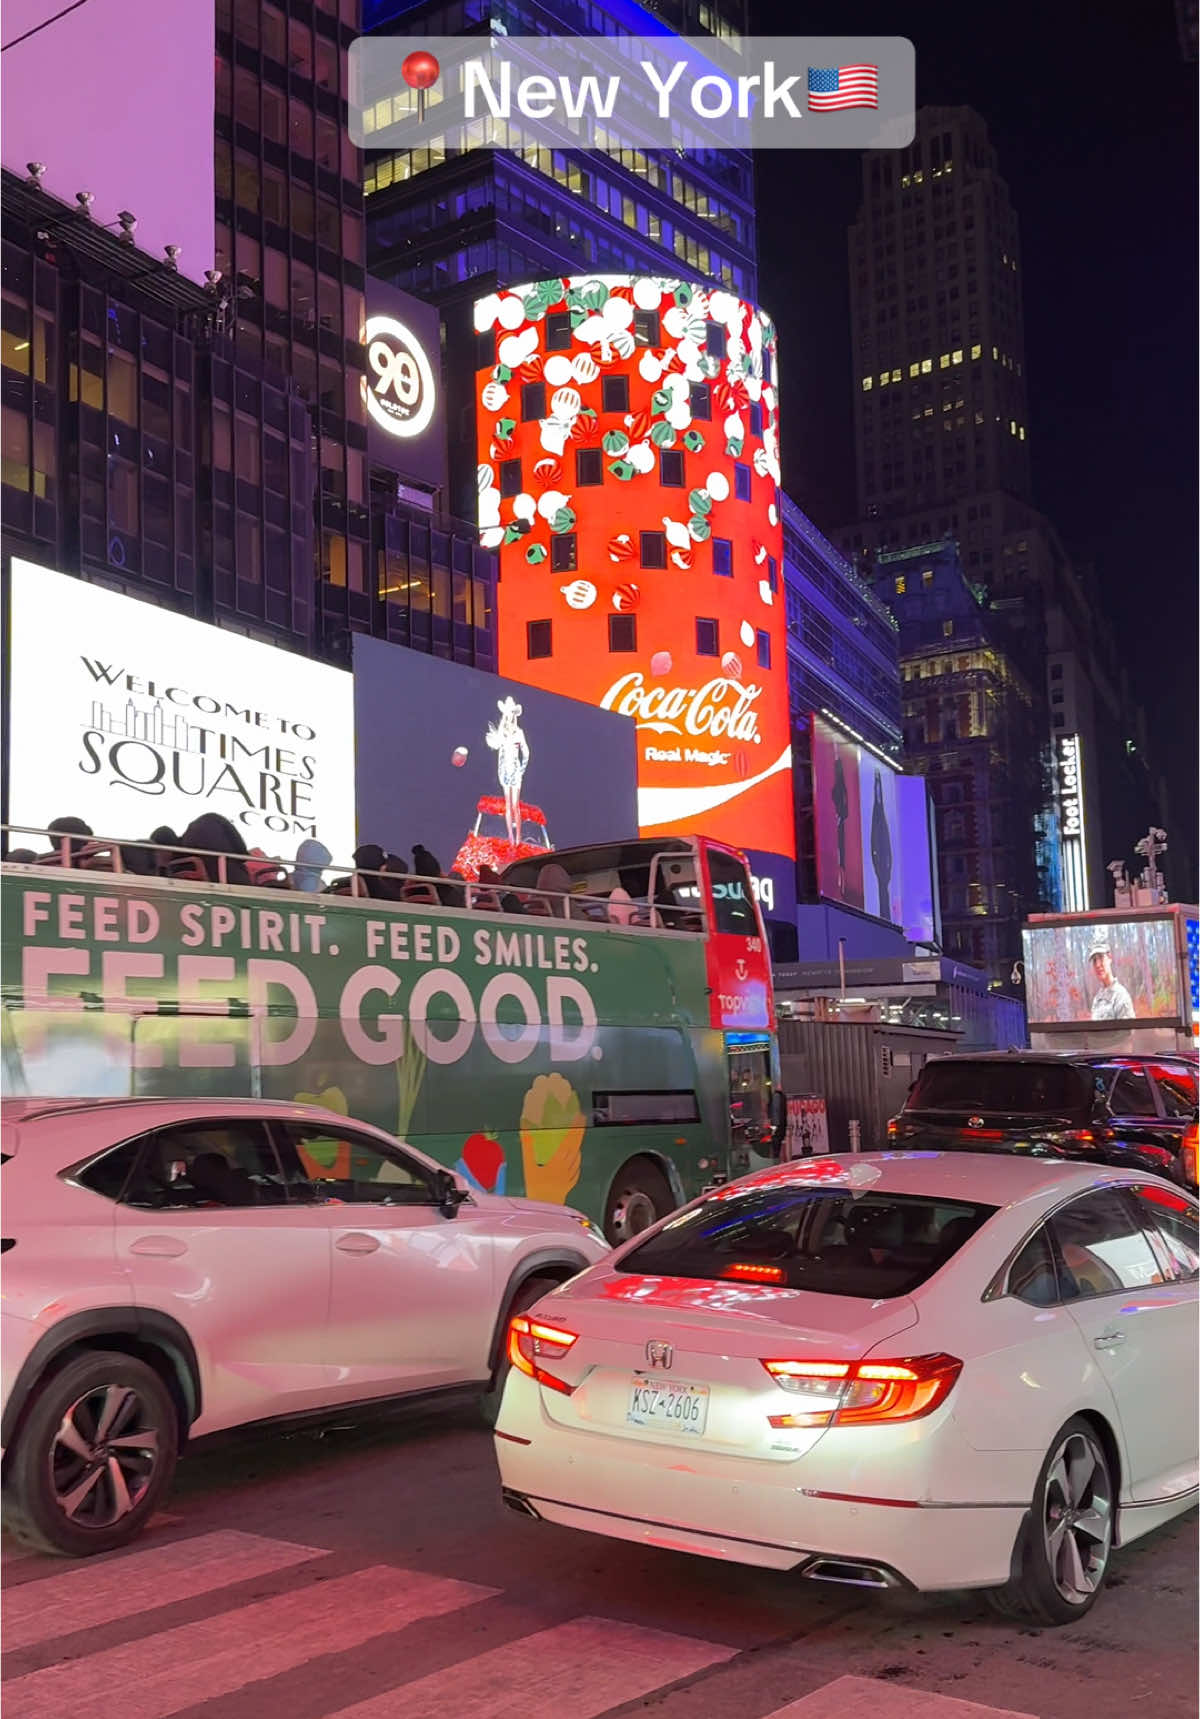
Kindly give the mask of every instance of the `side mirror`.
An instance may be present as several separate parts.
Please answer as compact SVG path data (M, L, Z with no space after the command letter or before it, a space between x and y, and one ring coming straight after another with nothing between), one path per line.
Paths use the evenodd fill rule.
M439 1208L443 1216L454 1219L460 1206L468 1197L467 1191L461 1188L453 1176L445 1170L437 1172L436 1185Z

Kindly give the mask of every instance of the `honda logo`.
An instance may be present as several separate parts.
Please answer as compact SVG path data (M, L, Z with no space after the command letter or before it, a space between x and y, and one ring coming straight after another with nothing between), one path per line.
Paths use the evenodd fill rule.
M651 1340L646 1345L646 1356L651 1366L666 1370L671 1368L673 1360L673 1345L664 1341Z

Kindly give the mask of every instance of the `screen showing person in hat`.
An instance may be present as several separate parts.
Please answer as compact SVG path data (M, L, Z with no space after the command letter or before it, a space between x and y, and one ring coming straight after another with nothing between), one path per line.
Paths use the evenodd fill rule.
M1132 1019L1135 1013L1130 993L1115 977L1110 942L1106 936L1100 935L1094 939L1088 959L1099 988L1092 999L1091 1018L1096 1021Z

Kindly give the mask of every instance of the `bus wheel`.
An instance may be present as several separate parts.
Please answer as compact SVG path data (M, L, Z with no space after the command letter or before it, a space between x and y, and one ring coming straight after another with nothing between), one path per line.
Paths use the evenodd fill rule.
M604 1228L607 1237L613 1245L619 1245L647 1229L674 1210L675 1201L668 1183L662 1172L646 1159L634 1159L622 1167L612 1184L605 1213Z

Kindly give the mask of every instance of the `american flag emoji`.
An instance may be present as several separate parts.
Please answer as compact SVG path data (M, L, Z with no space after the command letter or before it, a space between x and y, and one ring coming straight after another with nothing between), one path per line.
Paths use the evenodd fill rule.
M808 69L808 106L810 112L825 112L856 108L878 108L878 70L876 65L857 64L840 67Z

